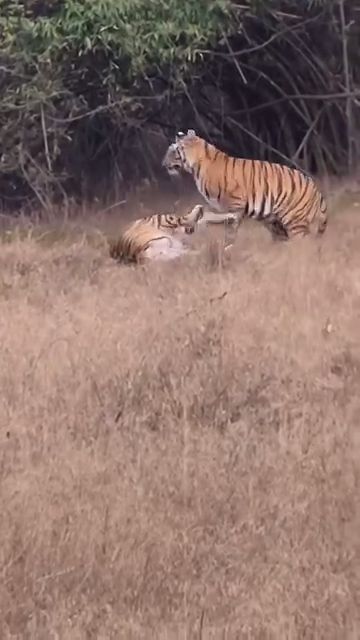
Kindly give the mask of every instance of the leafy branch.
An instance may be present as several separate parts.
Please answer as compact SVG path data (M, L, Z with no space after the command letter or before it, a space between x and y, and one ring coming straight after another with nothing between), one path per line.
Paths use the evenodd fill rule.
M35 197L44 206L70 192L87 198L104 191L118 199L122 196L114 191L116 185L136 182L143 177L154 177L159 169L159 157L177 128L191 125L226 150L237 155L283 161L313 171L341 172L352 167L358 158L360 83L359 14L352 0L246 0L237 2L229 0L157 0L27 0L0 0L0 191L4 207Z

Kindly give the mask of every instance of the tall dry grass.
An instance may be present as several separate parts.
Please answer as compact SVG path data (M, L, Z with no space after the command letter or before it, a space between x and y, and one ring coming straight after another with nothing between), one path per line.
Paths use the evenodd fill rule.
M34 239L19 239L2 245L0 255L0 487L0 608L1 639L120 639L299 639L354 640L360 637L359 495L360 458L360 218L355 209L332 216L325 238L276 244L262 227L244 223L231 261L219 270L207 256L137 269L115 265L102 247L79 241L48 245Z

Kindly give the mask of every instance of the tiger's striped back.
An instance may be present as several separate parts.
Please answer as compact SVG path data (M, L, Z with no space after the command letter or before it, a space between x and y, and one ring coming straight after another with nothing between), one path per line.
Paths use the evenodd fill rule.
M176 142L170 145L162 163L170 174L184 170L192 174L199 191L213 210L218 212L235 213L238 218L238 226L243 216L263 221L276 234L283 232L288 237L307 234L315 222L318 233L323 233L327 225L327 208L325 200L312 178L299 170L275 163L258 160L242 159L229 156L195 134L194 130L189 130L187 134L178 134Z

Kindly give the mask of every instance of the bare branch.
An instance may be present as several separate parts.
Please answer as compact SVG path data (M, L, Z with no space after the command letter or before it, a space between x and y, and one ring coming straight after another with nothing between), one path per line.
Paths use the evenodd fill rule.
M43 104L41 104L40 108L42 129L44 142L44 146L46 159L49 172L52 173L52 165L49 151L47 134L46 127L44 111Z
M236 69L243 82L246 86L247 80L240 66L235 53L232 49L228 39L225 33L223 33L223 38L226 44L229 51L229 54Z
M353 117L351 91L351 83L348 53L348 46L347 29L345 21L344 0L339 0L339 9L342 41L343 63L344 80L347 94L346 103L347 129L348 159L348 168L351 172L353 164Z

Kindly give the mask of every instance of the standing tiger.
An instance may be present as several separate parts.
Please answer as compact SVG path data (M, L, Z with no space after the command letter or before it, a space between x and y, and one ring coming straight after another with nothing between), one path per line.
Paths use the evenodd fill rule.
M142 263L147 260L170 260L178 257L188 252L182 240L185 234L193 234L204 214L202 205L196 205L189 213L182 216L177 216L169 214L157 214L135 220L121 235L116 242L110 243L110 256L118 261Z
M170 174L178 174L182 170L192 174L198 190L208 203L217 213L205 215L204 220L214 223L233 220L236 233L243 218L248 217L262 221L272 232L275 236L281 236L287 239L308 234L314 222L317 228L317 233L323 233L327 225L327 209L325 199L319 191L313 179L299 170L282 165L259 160L242 159L229 156L197 135L194 130L188 130L187 134L179 132L174 143L170 145L163 159L162 164Z

